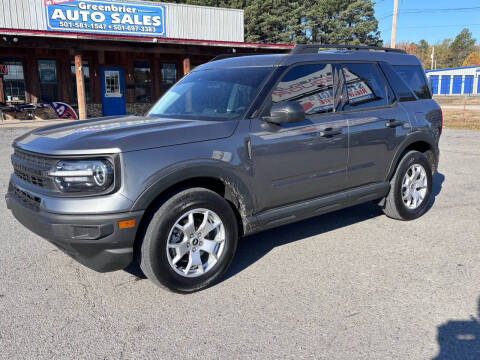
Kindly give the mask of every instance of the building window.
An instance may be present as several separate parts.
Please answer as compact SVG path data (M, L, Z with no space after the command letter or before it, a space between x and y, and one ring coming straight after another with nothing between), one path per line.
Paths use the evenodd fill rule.
M142 103L152 103L152 79L150 66L148 62L134 62L134 71L135 93L135 102Z
M91 91L90 72L89 65L88 61L83 61L82 70L83 70L86 101L87 103L91 103ZM73 102L76 103L78 102L76 75L75 64L72 60L71 65L71 79L73 99Z
M164 91L168 90L172 85L176 83L177 77L176 65L174 64L162 64L162 86Z
M8 74L3 76L3 80L4 96L5 101L17 101L24 102L26 101L25 84L23 65L23 62L19 60L7 60L3 61L0 61L1 64L7 66Z
M58 101L58 88L57 79L56 60L39 60L38 63L40 83L40 97L41 101L45 102L49 102Z
M105 97L122 97L122 94L120 84L120 72L118 71L105 71Z

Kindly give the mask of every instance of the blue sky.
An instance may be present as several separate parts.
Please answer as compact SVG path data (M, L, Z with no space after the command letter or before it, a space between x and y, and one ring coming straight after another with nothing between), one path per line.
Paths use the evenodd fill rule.
M473 33L473 37L477 39L477 43L480 43L480 0L399 0L399 14L397 22L396 42L407 41L412 42L417 42L422 38L428 41L430 44L440 42L445 38L454 38L462 29L466 27ZM390 44L393 7L394 0L374 0L376 16L379 21L379 29L385 45ZM477 9L450 10L461 8L473 8Z

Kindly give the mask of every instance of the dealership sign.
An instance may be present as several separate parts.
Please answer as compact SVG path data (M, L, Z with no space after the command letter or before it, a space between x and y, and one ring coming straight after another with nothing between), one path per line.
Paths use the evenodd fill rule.
M87 0L81 1L73 0L45 0L46 17L48 30L55 31L82 33L94 33L120 35L149 36L156 37L165 37L165 5L148 5L137 3L131 3L111 1L93 1Z

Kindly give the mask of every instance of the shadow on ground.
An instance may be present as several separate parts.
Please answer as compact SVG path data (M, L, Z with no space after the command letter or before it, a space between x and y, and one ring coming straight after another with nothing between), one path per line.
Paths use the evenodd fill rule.
M476 360L480 359L480 297L478 303L478 311L477 318L471 316L471 320L451 320L439 326L437 334L437 340L440 347L440 352L433 360Z
M306 238L322 234L347 226L365 221L384 214L381 208L372 202L370 202L349 208L280 227L257 234L246 237L239 240L238 249L232 264L223 279L225 280L236 275L263 257L276 247L280 246ZM427 211L431 209L435 201L436 196L440 193L445 176L437 172L434 176L432 192L432 197L429 205ZM124 270L140 278L146 278L140 268L135 262Z

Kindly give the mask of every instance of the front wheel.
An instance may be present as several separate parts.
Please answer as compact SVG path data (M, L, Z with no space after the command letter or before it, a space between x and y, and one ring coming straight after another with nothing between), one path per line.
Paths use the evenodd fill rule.
M402 158L392 179L389 193L386 198L383 208L384 213L391 218L401 220L413 220L423 215L427 208L430 200L432 187L432 167L426 156L422 153L417 151L410 151Z
M194 188L179 192L164 203L154 214L145 232L141 246L140 265L146 276L155 283L166 287L173 291L187 293L204 289L219 280L231 263L237 247L238 231L236 217L227 201L214 192L201 188Z

